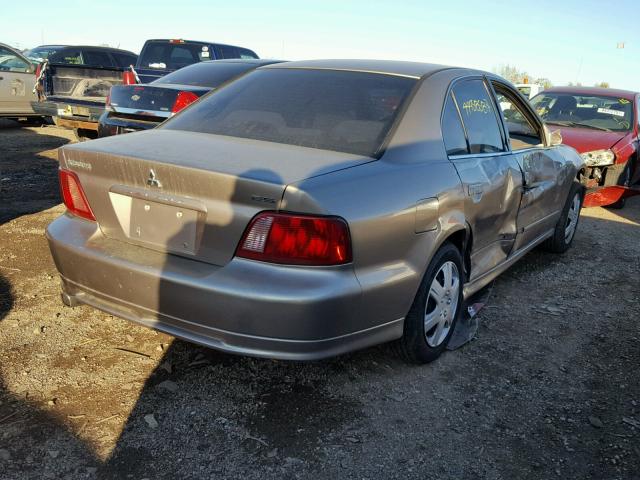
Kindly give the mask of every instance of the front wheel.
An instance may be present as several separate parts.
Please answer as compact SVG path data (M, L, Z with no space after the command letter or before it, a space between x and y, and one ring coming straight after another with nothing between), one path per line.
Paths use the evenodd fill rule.
M446 348L462 311L464 279L461 254L455 246L446 242L436 253L431 261L409 312L405 320L403 337L398 341L399 351L403 358L412 363L422 364L430 362L438 358Z
M579 183L574 182L571 188L565 204L555 228L553 236L548 239L544 245L547 250L556 253L563 253L570 247L574 238L578 224L583 201L583 188Z

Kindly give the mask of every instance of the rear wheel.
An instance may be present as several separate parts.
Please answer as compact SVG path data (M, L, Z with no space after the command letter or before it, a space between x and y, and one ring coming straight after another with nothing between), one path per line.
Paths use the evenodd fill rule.
M463 298L463 277L462 258L458 249L450 243L445 243L437 252L430 263L412 306L405 320L403 337L398 341L399 353L409 362L421 364L431 362L440 356L447 346L462 310Z
M571 246L578 225L583 199L583 191L582 187L579 183L574 182L571 188L563 209L555 228L553 236L545 242L544 247L548 250L555 253L563 253Z

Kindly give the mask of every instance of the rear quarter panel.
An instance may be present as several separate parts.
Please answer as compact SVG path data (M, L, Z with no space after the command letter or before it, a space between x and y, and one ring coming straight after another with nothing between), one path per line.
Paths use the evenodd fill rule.
M431 87L428 82L423 82L418 88L382 157L366 164L311 178L288 185L280 207L285 210L309 212L343 217L349 224L353 247L353 268L362 288L362 313L358 318L357 328L365 328L402 318L407 314L429 263L436 250L452 233L466 229L463 210L464 198L460 181L453 165L447 158L440 132L440 114L444 94L441 89Z

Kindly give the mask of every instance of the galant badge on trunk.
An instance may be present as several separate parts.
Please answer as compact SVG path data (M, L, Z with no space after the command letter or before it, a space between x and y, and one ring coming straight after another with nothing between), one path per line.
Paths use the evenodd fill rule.
M149 175L147 180L147 184L152 187L162 188L162 184L161 183L156 177L155 171L152 169L149 170Z

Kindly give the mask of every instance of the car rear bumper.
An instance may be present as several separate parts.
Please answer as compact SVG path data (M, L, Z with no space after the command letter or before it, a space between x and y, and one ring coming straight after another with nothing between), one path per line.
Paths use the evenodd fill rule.
M48 226L47 236L52 254L62 278L63 297L68 304L86 304L123 318L205 346L237 354L293 360L313 360L332 356L392 340L402 335L403 319L396 319L380 325L367 325L361 314L362 290L350 265L332 268L307 268L280 266L236 258L223 267L216 266L104 238L95 223L64 215Z
M147 120L149 121L128 118L124 118L112 115L110 112L104 112L100 118L98 129L98 137L104 137L137 131L146 130L154 128L160 124L165 118L154 120Z
M81 128L91 130L98 130L98 121L104 110L104 104L87 103L80 100L70 99L66 100L62 98L49 97L49 99L41 102L32 102L32 108L36 114L44 116L57 117L59 126L70 128Z

